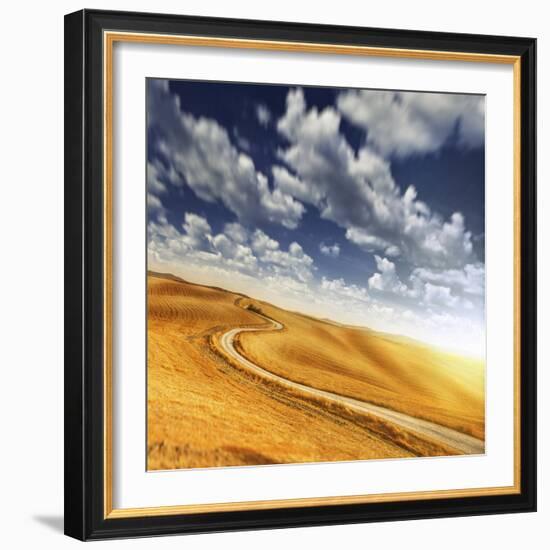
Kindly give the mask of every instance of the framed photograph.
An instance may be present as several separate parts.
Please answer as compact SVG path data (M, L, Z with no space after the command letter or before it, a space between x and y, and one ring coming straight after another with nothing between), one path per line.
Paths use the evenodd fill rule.
M65 531L81 540L532 511L536 508L536 442L535 39L83 10L65 17Z

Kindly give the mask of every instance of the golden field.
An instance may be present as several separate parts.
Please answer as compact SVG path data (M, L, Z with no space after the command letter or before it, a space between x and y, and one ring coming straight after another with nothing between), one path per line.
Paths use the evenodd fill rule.
M178 468L332 461L458 454L455 450L439 442L404 429L370 414L362 414L343 405L306 395L253 374L237 362L227 357L219 347L219 336L234 327L266 327L267 321L246 307L251 307L284 325L284 330L242 333L236 337L235 346L243 356L266 370L305 385L376 404L420 418L484 439L484 363L444 353L409 340L312 318L221 289L189 283L171 276L148 273L148 450L147 463L150 470Z

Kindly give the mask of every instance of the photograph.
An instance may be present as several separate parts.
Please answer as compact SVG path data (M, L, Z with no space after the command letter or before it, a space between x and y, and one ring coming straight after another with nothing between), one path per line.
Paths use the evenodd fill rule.
M146 78L146 158L147 340L147 471L161 470L479 455L485 454L486 352L485 301L485 95L414 90L368 89L178 79Z

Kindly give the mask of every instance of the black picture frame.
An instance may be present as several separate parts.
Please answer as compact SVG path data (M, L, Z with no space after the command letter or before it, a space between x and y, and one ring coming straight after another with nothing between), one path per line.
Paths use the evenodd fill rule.
M536 511L536 122L536 39L290 23L89 10L84 10L65 16L65 534L83 540L305 526ZM520 357L521 491L515 494L319 506L140 517L104 518L104 381L103 377L104 305L103 249L104 245L103 176L103 34L104 30L162 34L186 35L435 51L519 56L521 69L520 246Z

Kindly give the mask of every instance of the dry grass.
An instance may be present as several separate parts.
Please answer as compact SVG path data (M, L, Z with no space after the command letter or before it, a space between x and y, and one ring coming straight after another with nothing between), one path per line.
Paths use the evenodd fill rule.
M329 323L287 311L262 302L257 302L266 316L276 319L286 327L283 331L244 333L239 336L239 346L242 353L252 361L277 374L298 382L383 406L446 426L484 440L484 362L443 352L409 339L378 333L368 330Z
M235 326L257 326L265 323L254 312L238 306L239 295L219 289L206 287L150 274L148 280L148 469L154 469L310 462L454 454L452 450L403 430L377 418L301 395L252 376L238 364L232 364L215 349L216 336ZM254 301L264 311L289 327L279 334L270 332L242 335L239 344L253 360L263 367L305 383L381 403L398 409L399 391L406 396L406 403L425 403L430 412L454 421L459 407L452 405L454 393L447 389L445 402L433 397L431 403L419 382L413 385L414 376L405 376L399 369L382 380L383 366L373 359L366 361L365 343L354 332L361 332L372 341L376 335L314 320ZM378 347L370 345L374 352L372 357L381 357L382 349L391 360L391 341L379 335ZM324 361L320 366L317 345L325 340ZM463 420L465 431L473 424L470 420ZM397 378L402 374L404 381L400 391ZM342 333L346 331L354 334L345 339ZM334 357L340 354L340 362L336 365ZM418 374L429 374L432 370L427 369ZM350 353L354 361L345 361ZM356 364L362 356L363 366ZM483 402L483 389L479 399Z

